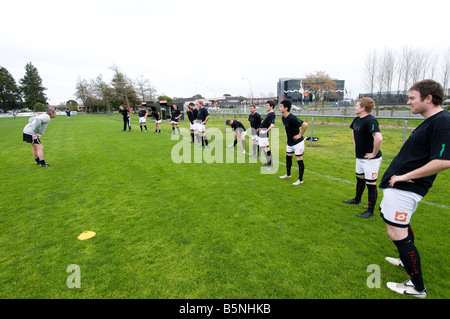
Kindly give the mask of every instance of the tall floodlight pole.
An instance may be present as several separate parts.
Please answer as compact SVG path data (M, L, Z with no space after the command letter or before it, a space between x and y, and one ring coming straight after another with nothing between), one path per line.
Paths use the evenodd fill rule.
M250 86L251 103L252 105L253 103L253 96L252 89L252 85L250 80L246 78L242 78L243 80L247 80L249 82ZM244 105L244 113L246 112L246 108Z

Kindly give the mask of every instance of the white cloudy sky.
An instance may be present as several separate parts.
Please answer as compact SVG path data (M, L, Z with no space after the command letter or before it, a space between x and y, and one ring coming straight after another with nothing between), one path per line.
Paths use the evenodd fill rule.
M142 75L150 80L159 93L175 97L188 97L198 93L209 98L226 94L249 96L251 85L254 96L276 94L276 82L283 77L301 77L321 69L334 78L345 80L347 89L354 97L365 90L362 77L365 58L371 50L389 48L400 51L403 46L410 46L438 54L445 54L450 46L448 14L450 10L450 1L436 0L379 0L375 1L351 0L270 0L185 0L167 0L161 1L145 0L88 0L68 1L54 0L2 0L0 26L0 66L5 67L17 81L24 76L24 66L30 61L37 68L43 81L51 105L74 98L75 84L78 78L92 79L101 74L108 82L113 74L109 67L115 64L132 79Z

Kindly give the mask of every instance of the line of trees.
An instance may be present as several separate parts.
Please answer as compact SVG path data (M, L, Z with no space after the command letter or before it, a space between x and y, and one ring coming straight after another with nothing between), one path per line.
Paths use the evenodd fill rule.
M379 96L384 93L389 96L393 92L397 92L392 98L406 93L411 85L416 82L427 78L436 80L443 85L445 92L449 91L450 69L450 47L445 54L439 56L419 48L414 48L410 46L404 46L399 52L386 47L381 53L374 49L366 56L364 72L364 82L367 92L372 96Z
M142 74L134 80L130 79L127 75L120 70L118 66L114 65L110 68L113 72L113 77L109 84L104 80L102 74L93 79L88 80L79 78L77 81L75 94L76 98L82 102L85 108L98 111L105 111L110 115L113 109L123 104L133 108L141 104L142 101L150 101L155 100L156 94L156 90L148 79L144 78Z
M0 66L0 101L1 103L0 108L4 111L23 108L27 108L31 110L41 111L41 108L47 108L48 102L45 92L46 88L42 84L42 80L36 67L30 62L25 65L25 75L19 80L19 84L17 84L14 78L5 67Z

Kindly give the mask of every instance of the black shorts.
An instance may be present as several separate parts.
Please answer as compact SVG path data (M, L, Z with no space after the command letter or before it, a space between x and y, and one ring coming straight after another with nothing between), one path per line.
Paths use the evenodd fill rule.
M38 136L34 136L24 133L23 134L23 141L28 142L26 143L37 144L41 144L40 138Z

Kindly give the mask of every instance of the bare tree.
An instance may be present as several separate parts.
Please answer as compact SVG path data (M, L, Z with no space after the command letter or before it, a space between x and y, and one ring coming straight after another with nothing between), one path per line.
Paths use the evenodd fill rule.
M410 76L412 67L413 59L413 51L412 47L404 46L402 50L402 63L403 67L402 69L403 73L402 77L403 83L403 87L405 93L408 90L410 82Z
M106 110L109 115L111 115L112 114L111 109L111 102L113 95L113 89L104 81L103 80L101 73L96 79L92 80L91 81L91 85L93 90L96 94L99 99L103 101L106 105Z
M442 61L442 83L444 90L445 93L448 94L450 76L450 47L445 55L443 56Z
M373 50L367 55L365 63L364 76L364 80L366 88L367 89L368 89L372 96L374 91L375 85L376 74L377 60L377 54L376 50Z
M141 75L134 81L135 85L135 89L137 93L141 96L142 100L142 101L146 101L147 99L154 100L154 99L156 95L156 90L151 84L149 80L143 77L145 76Z
M336 89L337 87L336 82L331 79L330 76L323 71L316 71L316 73L311 73L306 75L306 78L303 83L314 96L315 100L315 108L317 109L319 102L323 101L324 97L328 96L329 97L336 95Z
M113 70L114 74L113 78L111 82L114 88L115 93L117 97L124 98L128 108L130 108L131 107L130 102L131 97L136 94L135 93L135 92L132 81L123 73L122 73L116 65L114 65L109 69Z
M89 83L84 79L78 78L77 82L76 83L76 90L75 95L77 99L81 100L81 101L85 107L88 99L91 94Z

